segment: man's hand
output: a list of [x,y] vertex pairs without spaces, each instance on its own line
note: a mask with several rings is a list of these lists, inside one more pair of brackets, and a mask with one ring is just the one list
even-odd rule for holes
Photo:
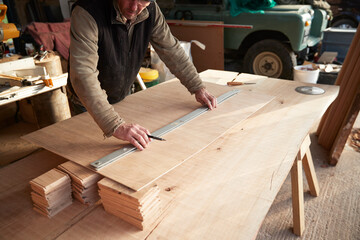
[[128,141],[133,145],[139,150],[142,151],[147,145],[150,141],[150,140],[147,135],[151,133],[145,128],[137,124],[132,124],[122,123],[116,130],[113,135],[115,137],[122,140]]
[[195,97],[197,101],[203,105],[209,106],[207,107],[211,110],[212,110],[217,107],[217,101],[216,97],[212,96],[205,88],[201,88],[195,92]]

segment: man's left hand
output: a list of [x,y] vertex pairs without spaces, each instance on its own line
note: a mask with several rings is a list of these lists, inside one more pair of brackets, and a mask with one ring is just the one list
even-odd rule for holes
[[216,97],[212,96],[205,88],[201,88],[195,92],[195,97],[197,101],[203,105],[209,106],[207,107],[211,110],[212,110],[217,107],[217,101]]

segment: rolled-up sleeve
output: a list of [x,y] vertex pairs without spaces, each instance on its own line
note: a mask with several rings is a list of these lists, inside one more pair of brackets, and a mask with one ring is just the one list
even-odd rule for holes
[[98,54],[98,30],[96,22],[90,14],[82,8],[77,5],[72,12],[71,19],[71,25],[70,34],[71,38],[70,47],[70,80],[75,91],[80,100],[87,110],[104,133],[104,136],[109,137],[111,136],[119,125],[124,122],[123,120],[108,101],[106,92],[101,87],[98,78],[99,71],[98,73],[97,65],[99,57]]
[[156,4],[156,11],[155,24],[150,42],[161,59],[166,65],[169,69],[181,82],[188,90],[192,94],[204,86],[195,67],[183,49],[180,45],[179,41],[171,34],[170,29],[162,13],[157,4]]

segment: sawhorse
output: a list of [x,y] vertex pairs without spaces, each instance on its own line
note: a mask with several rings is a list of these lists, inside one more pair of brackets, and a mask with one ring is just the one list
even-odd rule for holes
[[302,166],[303,166],[306,177],[309,187],[311,195],[316,197],[319,196],[319,187],[311,154],[309,147],[311,142],[309,134],[307,135],[300,148],[291,170],[292,197],[293,215],[293,231],[295,235],[301,236],[305,228],[304,204],[304,200]]

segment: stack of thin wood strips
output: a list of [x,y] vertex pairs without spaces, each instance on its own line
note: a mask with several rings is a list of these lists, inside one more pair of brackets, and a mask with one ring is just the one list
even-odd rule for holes
[[106,178],[105,178],[98,182],[99,191],[105,211],[119,217],[129,223],[142,230],[156,221],[159,217],[162,211],[160,197],[159,198],[160,188],[155,184],[136,192],[118,183]]
[[69,176],[61,171],[57,169],[53,169],[30,181],[30,185],[32,190],[31,195],[33,202],[33,206],[34,210],[45,216],[50,218],[54,216],[72,203],[71,188],[71,181]]
[[98,189],[96,184],[102,177],[102,176],[82,166],[72,162],[68,161],[58,166],[60,170],[67,173],[71,178],[71,182],[74,199],[75,198],[81,202],[81,203],[90,205],[98,201],[100,197],[98,193]]

